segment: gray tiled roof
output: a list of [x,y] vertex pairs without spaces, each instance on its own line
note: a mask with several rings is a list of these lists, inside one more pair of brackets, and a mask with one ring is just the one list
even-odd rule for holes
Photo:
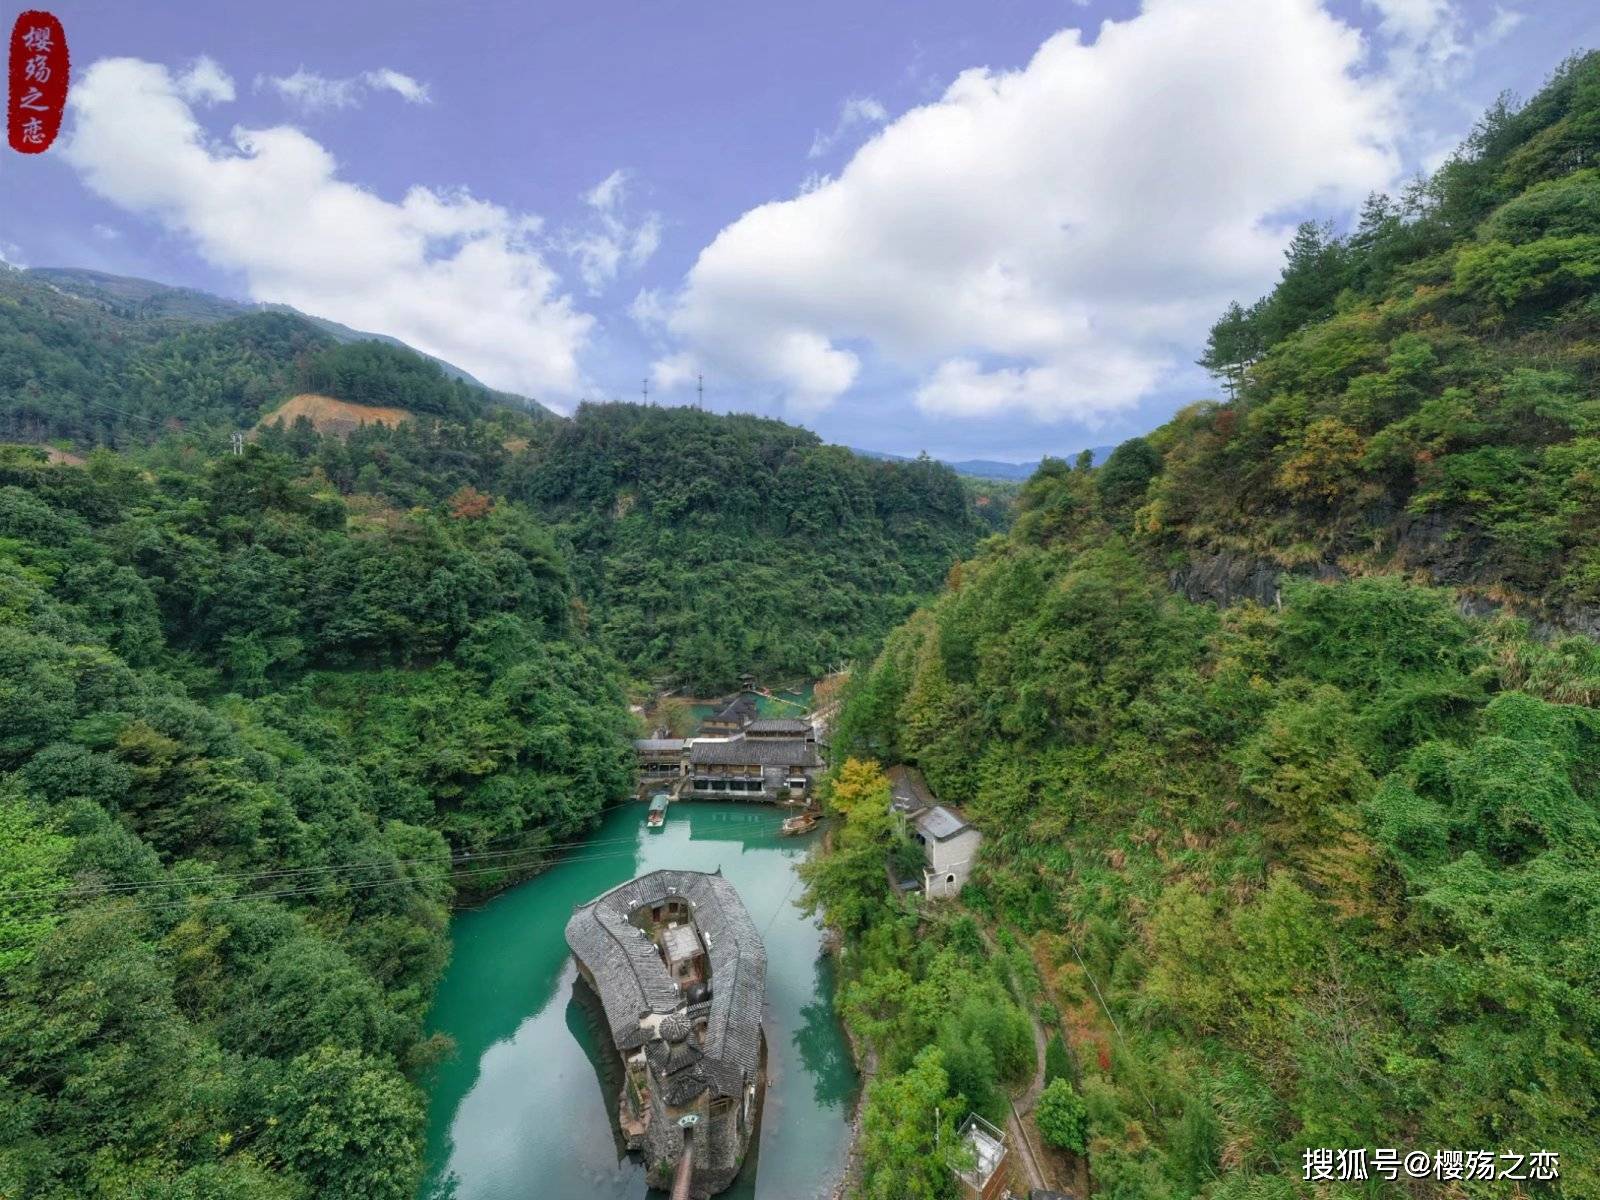
[[941,805],[921,813],[915,820],[918,830],[926,836],[942,841],[952,837],[971,826],[960,815]]
[[634,740],[634,747],[637,752],[680,752],[684,745],[684,739],[678,738],[648,738]]
[[807,744],[803,739],[750,738],[734,738],[726,740],[696,740],[690,747],[690,764],[699,764],[781,766],[818,766],[814,747]]
[[747,735],[761,735],[784,734],[795,736],[804,736],[812,731],[812,726],[809,721],[797,718],[766,718],[752,721],[746,728]]
[[733,722],[746,723],[755,718],[758,712],[758,707],[755,700],[747,694],[741,694],[721,710],[707,719],[720,722]]
[[[763,941],[735,889],[719,874],[661,869],[623,884],[575,910],[565,929],[568,946],[594,977],[615,1045],[625,1053],[647,1044],[647,1034],[639,1026],[641,1016],[686,1011],[708,1017],[703,1056],[675,1053],[652,1039],[646,1052],[675,1074],[670,1090],[674,1096],[691,1098],[709,1085],[722,1095],[738,1095],[746,1076],[753,1076],[759,1067],[766,961]],[[710,1002],[689,1008],[669,975],[654,944],[627,920],[630,913],[642,906],[659,902],[671,896],[686,898],[692,905],[693,919],[708,947],[712,989]]]

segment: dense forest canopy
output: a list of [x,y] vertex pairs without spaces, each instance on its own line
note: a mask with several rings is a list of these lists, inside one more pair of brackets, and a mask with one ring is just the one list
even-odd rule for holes
[[146,470],[102,450],[83,468],[45,465],[39,453],[11,447],[0,458],[0,1033],[0,1193],[54,1200],[94,1197],[411,1197],[420,1168],[421,1094],[408,1075],[448,1049],[423,1039],[422,1020],[448,953],[446,914],[453,898],[523,876],[630,789],[621,673],[586,631],[566,565],[546,532],[517,508],[392,508],[370,498],[346,500],[291,460],[255,449],[186,470]]
[[[852,938],[839,1008],[881,1066],[867,1093],[862,1193],[877,1200],[953,1195],[938,1116],[970,1106],[1003,1117],[1002,1089],[1029,1071],[1012,1056],[1019,1011],[1050,1029],[1054,1098],[1038,1112],[1040,1134],[1087,1157],[1096,1195],[1122,1200],[1396,1194],[1388,1180],[1319,1193],[1302,1182],[1307,1146],[1560,1154],[1554,1195],[1600,1197],[1592,1134],[1600,1115],[1600,713],[1600,652],[1592,638],[1534,627],[1510,611],[1472,618],[1495,599],[1584,625],[1599,596],[1595,541],[1600,309],[1600,55],[1572,59],[1527,105],[1497,104],[1456,157],[1397,202],[1376,197],[1348,238],[1304,226],[1271,295],[1221,316],[1205,358],[1231,393],[1118,448],[1100,468],[1048,460],[1023,489],[1013,530],[952,572],[945,592],[892,634],[875,666],[854,676],[835,736],[833,803],[845,820],[833,854],[808,868],[809,901]],[[957,907],[927,909],[891,896],[883,865],[908,853],[883,811],[890,762],[913,762],[987,834],[978,872]],[[1172,589],[1207,555],[1268,567],[1267,603],[1197,604]],[[1460,1181],[1415,1194],[1501,1195],[1509,1184]]]
[[545,430],[507,490],[545,514],[572,552],[579,588],[609,646],[640,676],[680,680],[710,691],[729,689],[747,672],[766,679],[815,676],[875,647],[882,635],[941,583],[947,570],[984,532],[962,482],[949,468],[928,460],[874,461],[823,443],[810,432],[759,417],[715,415],[693,410],[610,404],[582,406],[571,421]]
[[1003,488],[972,486],[932,460],[874,461],[822,442],[808,431],[763,418],[626,404],[582,405],[571,420],[527,424],[501,409],[483,419],[366,426],[344,439],[319,435],[307,424],[264,430],[259,444],[297,458],[343,494],[372,495],[396,505],[433,504],[469,496],[494,497],[524,507],[548,527],[570,562],[577,593],[592,618],[595,633],[638,681],[678,683],[711,695],[731,689],[748,673],[769,681],[817,676],[853,658],[873,654],[884,633],[938,587],[948,570],[984,533],[1008,523],[1014,502]]
[[594,616],[594,632],[637,680],[725,692],[749,674],[772,681],[815,676],[875,649],[885,632],[938,587],[951,564],[1011,518],[1013,485],[967,482],[930,460],[870,461],[776,420],[626,404],[584,404],[569,422],[507,405],[414,352],[380,341],[340,342],[295,313],[262,312],[197,322],[95,289],[96,303],[58,290],[31,273],[0,270],[0,437],[70,446],[153,447],[153,461],[186,470],[300,391],[409,412],[419,419],[396,428],[374,422],[345,437],[320,434],[307,423],[261,429],[259,444],[321,475],[339,496],[362,495],[399,507],[437,505],[468,494],[518,504],[549,528],[567,556],[579,596]]

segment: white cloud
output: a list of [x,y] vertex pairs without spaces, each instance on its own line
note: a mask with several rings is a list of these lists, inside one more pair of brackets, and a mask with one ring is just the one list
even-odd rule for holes
[[211,264],[241,273],[253,298],[287,304],[364,329],[386,333],[468,369],[491,385],[536,395],[573,395],[581,384],[577,359],[594,319],[575,309],[534,241],[540,222],[463,193],[413,187],[396,203],[339,178],[336,161],[325,147],[295,128],[233,129],[229,144],[215,144],[201,128],[172,74],[161,65],[121,57],[95,62],[75,84],[71,104],[74,123],[62,154],[92,190],[124,209],[153,217],[169,230],[187,237]]
[[619,167],[581,196],[595,215],[586,226],[568,231],[563,246],[574,259],[580,277],[591,294],[597,294],[618,277],[623,265],[636,270],[650,259],[659,247],[661,234],[661,216],[652,210],[630,225],[626,211],[627,171]]
[[625,188],[627,172],[622,168],[617,168],[582,197],[590,207],[603,212],[612,211],[621,204]]
[[408,103],[417,104],[431,103],[431,98],[428,86],[412,77],[391,68],[381,68],[364,73],[363,78],[368,86],[376,89],[393,91]]
[[211,57],[202,55],[195,60],[186,71],[177,77],[175,84],[178,94],[193,103],[212,104],[234,101],[236,95],[234,81]]
[[369,90],[392,91],[408,103],[419,104],[431,103],[428,86],[405,74],[388,67],[371,70],[356,76],[337,78],[322,76],[301,66],[293,74],[286,76],[257,76],[255,83],[256,90],[269,87],[291,104],[305,112],[354,107],[360,104]]
[[658,388],[670,391],[685,387],[696,380],[699,373],[699,364],[692,354],[680,353],[661,359],[652,365],[651,378]]
[[102,223],[93,223],[90,231],[98,238],[105,241],[111,241],[119,239],[121,235],[120,230]]
[[1385,55],[1389,71],[1401,84],[1409,86],[1442,87],[1462,77],[1477,54],[1501,40],[1522,21],[1522,14],[1497,6],[1489,22],[1471,37],[1466,34],[1464,17],[1453,0],[1362,0],[1365,7],[1377,14],[1380,39],[1385,43]]
[[888,120],[888,113],[882,103],[872,97],[850,97],[842,105],[839,117],[833,130],[828,133],[817,131],[808,154],[810,158],[822,157],[853,130],[862,125],[881,125]]
[[289,76],[257,76],[256,88],[270,87],[291,104],[306,112],[351,107],[359,101],[360,84],[357,78],[333,79],[310,72],[302,66]]
[[[1075,29],[1051,36],[1021,70],[966,70],[935,100],[887,123],[834,177],[814,177],[797,197],[756,207],[727,226],[700,255],[668,309],[673,348],[723,377],[776,387],[801,411],[830,403],[853,383],[864,361],[883,362],[920,380],[917,401],[928,412],[981,416],[1010,411],[1086,421],[1132,404],[1194,358],[1209,323],[1230,299],[1256,296],[1275,277],[1294,218],[1309,210],[1349,210],[1400,174],[1402,80],[1375,58],[1364,35],[1310,0],[1146,0],[1137,17],[1103,24],[1091,44]],[[1401,0],[1388,0],[1391,43],[1403,36],[1448,62],[1454,55],[1432,0],[1405,12]]]
[[629,307],[629,314],[639,327],[649,333],[657,333],[664,329],[669,314],[665,300],[658,289],[646,288],[640,290]]

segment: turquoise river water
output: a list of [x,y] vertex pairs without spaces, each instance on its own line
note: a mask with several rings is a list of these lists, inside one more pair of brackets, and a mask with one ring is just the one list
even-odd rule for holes
[[770,806],[727,803],[676,803],[661,831],[643,828],[644,805],[625,805],[609,812],[592,840],[543,874],[453,921],[453,960],[439,989],[429,1026],[456,1039],[457,1055],[435,1071],[430,1089],[425,1200],[636,1200],[665,1195],[645,1188],[643,1165],[621,1152],[614,1134],[615,1091],[602,1083],[596,1064],[613,1051],[574,994],[576,972],[562,934],[573,907],[636,875],[663,867],[722,871],[737,888],[764,938],[767,954],[768,1084],[758,1143],[728,1196],[733,1200],[808,1200],[829,1195],[842,1170],[858,1081],[842,1031],[832,1011],[833,963],[821,950],[821,931],[792,903],[801,890],[794,871],[817,837],[781,838],[782,811]]

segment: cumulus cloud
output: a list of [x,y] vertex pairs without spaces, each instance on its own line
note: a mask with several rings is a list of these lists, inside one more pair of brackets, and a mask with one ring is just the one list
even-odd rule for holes
[[369,91],[391,91],[409,103],[424,104],[432,102],[427,85],[403,73],[386,67],[368,71],[356,76],[333,78],[320,75],[301,66],[293,74],[286,76],[258,76],[255,82],[256,89],[270,88],[291,104],[304,112],[355,107],[361,103]]
[[854,130],[863,125],[880,125],[887,121],[888,113],[883,104],[873,97],[850,97],[842,104],[839,117],[833,130],[827,133],[818,130],[808,153],[809,158],[821,158]]
[[594,319],[575,309],[537,247],[538,220],[461,192],[444,192],[414,186],[396,203],[339,178],[336,160],[322,145],[295,128],[233,129],[227,143],[214,143],[196,121],[183,81],[158,64],[120,57],[94,63],[75,84],[70,107],[75,121],[61,152],[94,192],[126,210],[147,215],[189,240],[210,263],[242,275],[252,296],[393,336],[472,371],[490,385],[536,395],[573,395],[581,381],[577,359]]
[[234,81],[216,62],[207,56],[201,55],[175,80],[175,89],[179,95],[193,103],[212,104],[234,101],[236,95]]
[[1461,77],[1478,53],[1504,38],[1522,19],[1520,13],[1497,6],[1489,23],[1472,35],[1467,34],[1465,18],[1452,0],[1363,0],[1364,6],[1377,15],[1379,36],[1386,47],[1386,61],[1395,80],[1409,86],[1441,87]]
[[624,266],[637,270],[653,256],[660,244],[661,220],[659,213],[651,211],[631,223],[626,212],[627,171],[620,167],[581,196],[593,215],[588,225],[568,231],[563,245],[575,262],[580,277],[591,294],[598,294],[617,277]]
[[[1194,357],[1209,322],[1232,298],[1249,298],[1272,281],[1297,214],[1354,208],[1371,189],[1389,186],[1401,169],[1401,82],[1376,59],[1362,34],[1312,0],[1146,0],[1138,16],[1102,25],[1092,42],[1072,28],[1050,37],[1020,70],[966,70],[939,97],[885,125],[834,177],[814,176],[800,195],[749,210],[717,234],[666,306],[665,325],[674,339],[661,377],[682,377],[685,356],[708,371],[776,389],[800,412],[827,405],[852,385],[868,357],[918,378],[917,401],[928,412],[979,417],[1017,410],[1048,419],[1092,420],[1134,403]],[[1449,60],[1449,26],[1426,0],[1383,0],[1399,33]]]

